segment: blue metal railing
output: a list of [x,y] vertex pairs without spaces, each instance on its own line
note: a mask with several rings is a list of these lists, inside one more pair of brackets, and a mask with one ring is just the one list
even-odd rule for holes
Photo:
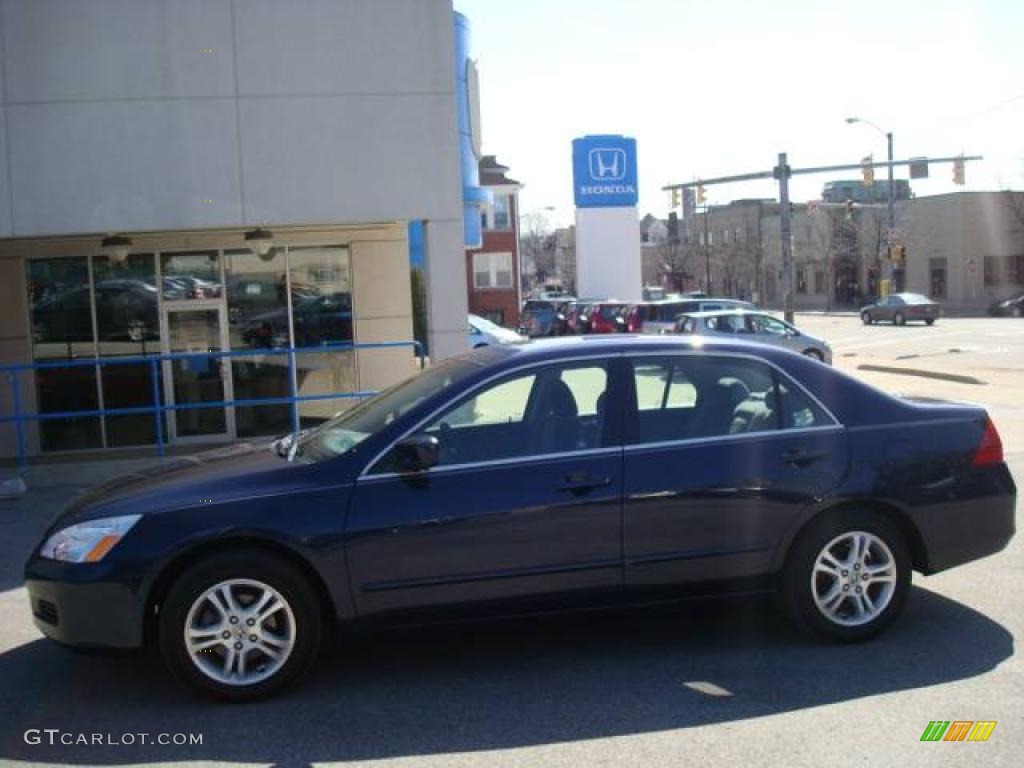
[[[14,423],[16,432],[18,464],[23,467],[28,463],[24,424],[31,422],[76,418],[153,414],[156,455],[162,459],[165,454],[163,414],[167,412],[216,408],[279,405],[291,405],[292,431],[300,430],[298,403],[334,399],[362,399],[375,395],[375,391],[336,392],[313,395],[299,395],[296,390],[297,378],[296,356],[304,354],[328,354],[369,349],[412,348],[422,368],[425,361],[424,348],[418,340],[369,343],[340,343],[294,348],[262,348],[224,351],[182,352],[164,354],[74,359],[0,365],[0,373],[6,373],[11,389],[12,415],[0,416],[0,424]],[[27,413],[23,410],[19,375],[27,371],[82,368],[148,364],[153,404],[127,407]],[[163,402],[160,385],[161,365],[164,361],[189,360],[229,359],[268,356],[288,356],[288,396],[277,397],[237,399],[175,404]]]

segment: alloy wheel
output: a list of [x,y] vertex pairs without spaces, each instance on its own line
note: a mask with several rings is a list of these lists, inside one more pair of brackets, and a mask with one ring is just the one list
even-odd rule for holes
[[848,531],[834,538],[821,550],[812,569],[810,585],[815,604],[822,615],[831,622],[847,627],[864,625],[878,618],[892,601],[897,582],[896,560],[888,545],[877,535],[863,531]]
[[271,677],[287,662],[296,642],[296,621],[291,607],[282,595],[270,586],[259,581],[246,579],[230,579],[218,583],[204,591],[191,605],[184,627],[184,641],[190,659],[203,675],[220,684],[232,686],[249,686]]

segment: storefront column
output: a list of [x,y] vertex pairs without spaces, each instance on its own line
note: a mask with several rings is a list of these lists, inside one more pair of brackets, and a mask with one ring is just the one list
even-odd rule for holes
[[467,351],[467,323],[468,305],[463,234],[463,222],[459,220],[430,220],[425,223],[425,251],[429,353],[432,360],[438,360]]

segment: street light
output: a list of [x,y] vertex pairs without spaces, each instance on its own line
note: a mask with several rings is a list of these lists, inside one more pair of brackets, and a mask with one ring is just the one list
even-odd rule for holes
[[[887,143],[888,187],[888,229],[887,244],[892,246],[892,238],[896,230],[895,206],[893,132],[884,130],[872,121],[863,118],[849,117],[845,119],[847,124],[863,123],[873,128],[886,137]],[[896,286],[897,290],[901,290],[903,286]]]

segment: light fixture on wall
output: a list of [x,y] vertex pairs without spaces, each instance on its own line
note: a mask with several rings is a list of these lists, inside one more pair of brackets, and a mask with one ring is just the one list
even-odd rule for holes
[[260,227],[245,233],[245,241],[254,254],[265,260],[271,260],[270,252],[274,244],[273,235],[271,231]]
[[132,245],[132,241],[129,237],[121,235],[112,235],[102,239],[100,254],[108,257],[111,262],[122,263],[127,259]]

